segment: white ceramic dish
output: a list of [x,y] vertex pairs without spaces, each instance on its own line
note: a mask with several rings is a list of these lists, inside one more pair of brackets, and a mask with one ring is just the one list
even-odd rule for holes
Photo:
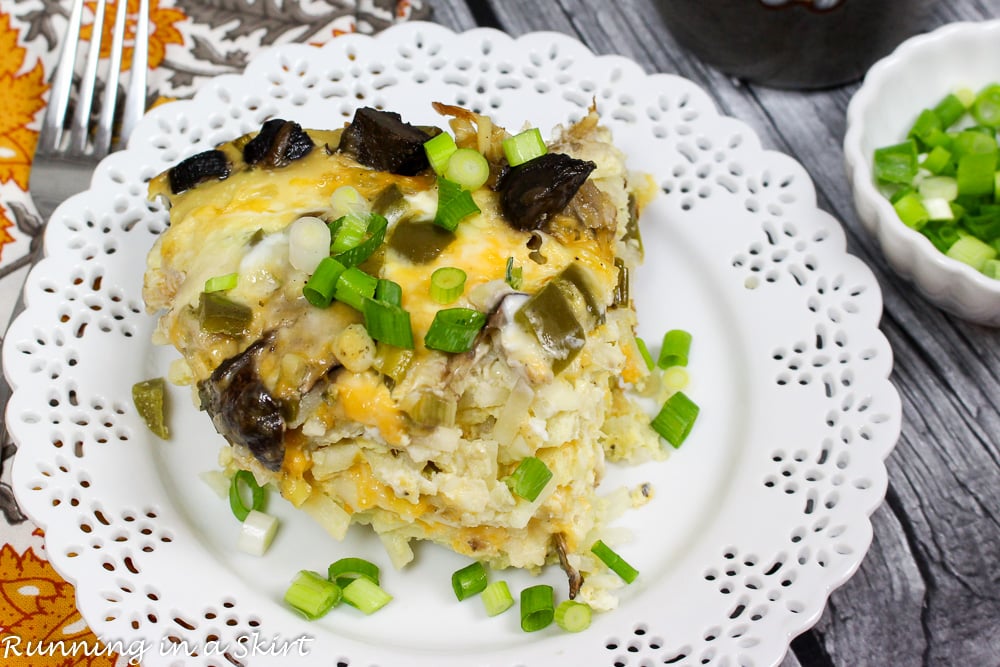
[[895,271],[912,282],[932,303],[967,320],[1000,327],[1000,280],[991,279],[938,251],[925,236],[903,224],[888,201],[877,191],[872,174],[873,153],[876,148],[901,142],[920,111],[935,104],[948,93],[964,86],[976,90],[989,83],[1000,81],[1000,20],[979,22],[955,23],[907,40],[891,54],[872,66],[848,108],[844,152],[857,210],[864,225],[877,239],[889,263]]
[[[901,413],[898,395],[889,382],[892,352],[878,329],[882,295],[868,267],[846,253],[842,227],[816,207],[814,187],[800,164],[763,148],[747,125],[719,115],[707,95],[691,82],[671,75],[650,75],[620,57],[598,57],[567,36],[540,32],[515,39],[490,29],[456,34],[433,24],[404,24],[373,38],[351,34],[320,48],[287,45],[261,56],[242,74],[206,83],[194,100],[160,106],[143,119],[129,148],[102,163],[89,190],[60,207],[46,233],[47,256],[27,281],[28,310],[12,325],[3,363],[16,390],[6,416],[20,449],[14,461],[13,482],[22,505],[46,529],[47,553],[60,572],[77,586],[79,608],[100,638],[146,648],[143,666],[178,664],[179,641],[200,654],[184,663],[229,666],[220,649],[249,665],[408,666],[768,665],[780,662],[791,638],[816,622],[830,591],[855,572],[871,540],[870,514],[881,502],[886,484],[884,461],[899,435]],[[149,344],[153,319],[142,312],[140,292],[146,253],[167,215],[144,200],[145,180],[189,155],[256,128],[267,116],[284,116],[310,127],[335,127],[365,103],[399,111],[412,123],[441,123],[429,104],[435,100],[482,109],[510,128],[530,120],[544,131],[582,115],[594,99],[633,168],[651,173],[663,191],[644,216],[647,262],[633,281],[644,336],[655,341],[668,328],[683,327],[694,333],[689,394],[703,409],[691,437],[666,463],[612,469],[602,489],[651,481],[657,496],[621,521],[636,537],[618,550],[643,573],[613,612],[597,615],[589,631],[572,636],[553,627],[530,635],[519,631],[517,609],[489,620],[476,599],[457,604],[449,588],[450,573],[465,561],[438,547],[421,548],[411,569],[394,573],[371,532],[355,527],[340,544],[277,498],[270,508],[284,521],[275,543],[263,559],[242,555],[234,548],[239,524],[197,475],[213,467],[222,440],[181,389],[171,392],[173,439],[163,443],[148,433],[130,403],[131,384],[163,373],[175,353]],[[321,570],[342,555],[363,555],[385,566],[383,583],[396,600],[370,618],[343,607],[310,624],[282,605],[282,593],[299,568]],[[240,636],[279,641],[275,655],[234,644]],[[535,579],[525,573],[503,572],[515,592]],[[564,591],[558,567],[541,576]]]

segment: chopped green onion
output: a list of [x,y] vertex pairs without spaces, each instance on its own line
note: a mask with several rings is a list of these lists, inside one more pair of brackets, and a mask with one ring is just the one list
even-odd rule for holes
[[523,269],[519,266],[515,266],[514,257],[510,256],[507,260],[505,272],[505,281],[512,289],[517,290],[521,289],[523,282]]
[[314,273],[316,268],[323,259],[328,256],[331,243],[331,232],[327,223],[321,219],[313,216],[305,216],[298,219],[290,225],[288,237],[289,262],[294,268],[308,274]]
[[444,174],[447,179],[460,185],[467,190],[475,190],[483,186],[489,178],[490,168],[487,159],[475,149],[467,148],[459,148],[450,157]]
[[955,217],[949,201],[942,198],[925,198],[922,202],[930,220],[932,221],[953,220]]
[[896,201],[893,206],[903,223],[912,228],[918,230],[931,218],[923,204],[921,199],[916,191],[911,191]]
[[341,253],[359,245],[365,237],[368,226],[368,218],[349,214],[337,219],[332,225],[332,242],[330,250],[332,254]]
[[945,253],[959,238],[957,230],[954,224],[939,222],[931,222],[921,228],[920,233],[927,237],[931,242],[940,252]]
[[989,259],[984,264],[981,270],[981,272],[990,278],[996,279],[1000,279],[1000,260],[994,259]]
[[531,128],[516,135],[503,140],[502,147],[506,158],[510,166],[514,167],[546,154],[547,148],[537,127]]
[[340,602],[342,595],[341,589],[334,583],[314,572],[302,569],[296,576],[284,595],[284,601],[309,620],[315,620],[321,617]]
[[691,334],[684,330],[671,330],[666,332],[663,338],[661,351],[658,358],[657,365],[662,369],[674,366],[687,366],[692,338]]
[[916,139],[923,147],[932,147],[940,144],[944,136],[943,125],[939,116],[932,109],[924,109],[918,117],[914,125],[907,136]]
[[662,376],[662,384],[664,388],[670,391],[675,392],[682,390],[689,384],[689,375],[685,367],[675,366],[664,370]]
[[352,216],[363,219],[366,218],[370,210],[370,205],[366,198],[355,188],[349,185],[345,185],[337,188],[331,195],[330,202],[331,214],[333,218],[340,218],[344,216]]
[[446,169],[452,156],[458,149],[453,137],[449,134],[443,132],[424,142],[423,146],[429,161],[434,171],[439,175],[444,175]]
[[580,632],[586,629],[590,626],[592,617],[592,611],[590,607],[583,603],[572,600],[564,600],[556,607],[554,615],[554,620],[559,627],[569,632]]
[[925,199],[944,199],[948,201],[952,201],[956,199],[959,193],[957,180],[953,177],[947,176],[936,176],[926,178],[919,183],[918,187],[918,191],[921,197]]
[[454,231],[462,220],[469,216],[480,212],[470,192],[461,186],[446,179],[438,177],[438,204],[434,220],[435,224],[450,231]]
[[523,459],[506,482],[514,494],[531,502],[535,501],[541,492],[552,478],[553,474],[543,461],[536,457],[530,456]]
[[328,579],[335,582],[342,588],[346,587],[350,582],[359,577],[366,577],[378,586],[380,582],[380,570],[377,565],[361,558],[351,557],[345,557],[334,562],[328,568]]
[[991,84],[982,89],[978,94],[970,109],[972,115],[979,124],[994,128],[1000,128],[1000,84]]
[[413,349],[414,345],[410,313],[398,306],[391,303],[367,298],[364,302],[363,309],[366,329],[371,338],[386,344],[405,349]]
[[257,556],[263,556],[272,542],[278,527],[278,518],[257,510],[250,510],[247,516],[243,521],[237,544],[237,548],[246,553]]
[[461,601],[484,591],[487,586],[487,575],[484,566],[479,562],[475,562],[452,573],[452,584],[453,590],[458,600]]
[[486,315],[476,310],[465,308],[451,308],[441,310],[437,312],[424,338],[424,343],[428,348],[446,352],[459,353],[470,350],[479,332],[486,323]]
[[643,359],[648,370],[652,371],[656,365],[648,349],[648,346],[642,338],[636,336],[635,339],[636,345]]
[[459,268],[453,267],[444,267],[436,269],[432,274],[430,281],[430,297],[439,304],[450,304],[457,300],[463,293],[467,276],[466,272]]
[[980,272],[987,260],[996,258],[997,250],[990,245],[973,236],[962,236],[947,251],[947,256],[964,263]]
[[916,143],[912,139],[898,144],[876,149],[874,161],[874,172],[877,180],[888,183],[910,184],[917,173],[918,167],[918,156]]
[[397,283],[388,279],[378,279],[374,298],[379,301],[397,306],[400,306],[402,301],[402,287]]
[[347,267],[357,266],[369,258],[383,244],[388,224],[387,219],[380,215],[374,213],[369,216],[365,232],[368,237],[356,245],[333,257]]
[[[238,470],[230,480],[229,497],[231,510],[238,520],[244,521],[252,510],[260,511],[263,507],[265,500],[265,491],[257,482],[252,473],[246,470]],[[251,501],[249,507],[244,501],[241,486],[246,488],[251,493]]]
[[377,284],[377,279],[355,267],[350,267],[343,271],[338,278],[335,287],[334,296],[337,300],[363,312],[365,305],[365,299],[371,299],[374,295]]
[[952,162],[952,156],[951,152],[942,146],[936,146],[926,156],[921,166],[934,174],[943,174]]
[[602,540],[598,540],[592,545],[591,550],[599,559],[621,578],[627,583],[632,584],[640,572],[634,568],[612,549],[605,544]]
[[165,440],[169,439],[169,429],[166,423],[165,413],[166,397],[166,381],[161,377],[138,382],[133,385],[131,390],[133,401],[137,411],[149,429],[160,438]]
[[682,392],[678,391],[667,400],[651,424],[652,428],[662,437],[675,448],[679,448],[689,434],[699,413],[699,407]]
[[226,275],[216,276],[206,280],[204,292],[213,292],[229,290],[237,286],[239,273],[231,273]]
[[993,195],[994,185],[994,174],[997,164],[997,151],[990,153],[971,153],[963,155],[958,159],[957,176],[957,185],[959,194],[977,196]]
[[554,618],[554,590],[550,585],[540,584],[523,589],[520,595],[521,629],[526,632],[532,632],[540,630],[551,624]]
[[358,577],[343,589],[343,600],[357,608],[368,616],[383,607],[392,600],[391,596],[378,585],[366,577]]
[[964,102],[958,94],[949,94],[940,101],[934,108],[935,114],[939,117],[944,128],[948,128],[955,124],[965,113],[969,105]]
[[483,591],[481,596],[487,615],[492,617],[504,612],[514,604],[514,600],[510,592],[506,581],[501,580],[490,583]]
[[325,307],[329,306],[334,296],[339,278],[347,268],[338,261],[330,257],[326,257],[318,265],[316,269],[303,288],[303,295],[310,304],[317,307]]

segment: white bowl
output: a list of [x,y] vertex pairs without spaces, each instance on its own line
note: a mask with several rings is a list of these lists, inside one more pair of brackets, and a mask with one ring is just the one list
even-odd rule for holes
[[844,153],[857,211],[866,228],[876,237],[889,263],[896,272],[913,282],[926,297],[940,307],[962,318],[990,326],[1000,326],[1000,280],[994,280],[938,251],[925,236],[903,224],[886,198],[877,190],[872,174],[873,151],[877,148],[902,141],[921,110],[933,106],[948,93],[963,87],[978,90],[987,83],[1000,82],[1000,19],[980,22],[953,23],[903,42],[894,52],[872,66],[848,108]]

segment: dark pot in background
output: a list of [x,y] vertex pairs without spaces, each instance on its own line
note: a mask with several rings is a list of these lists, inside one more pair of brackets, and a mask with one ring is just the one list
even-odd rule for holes
[[839,85],[861,78],[872,63],[891,52],[898,44],[924,28],[933,0],[655,0],[668,28],[679,43],[707,63],[730,75],[772,87],[798,89],[813,89]]

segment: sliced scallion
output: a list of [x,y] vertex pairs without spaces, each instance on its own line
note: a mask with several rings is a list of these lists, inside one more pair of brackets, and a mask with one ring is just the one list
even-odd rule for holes
[[278,518],[257,510],[250,510],[247,516],[242,522],[240,535],[237,544],[237,548],[250,555],[261,556],[266,552],[272,542],[278,527]]
[[340,275],[337,280],[334,292],[334,296],[337,300],[363,312],[365,300],[373,298],[377,284],[377,279],[355,267],[351,267],[344,270]]
[[916,143],[912,139],[901,143],[876,149],[874,160],[874,172],[877,180],[887,183],[910,184],[917,173],[918,165],[918,155]]
[[1000,84],[992,84],[983,88],[977,95],[970,109],[971,114],[979,124],[994,128],[1000,128]]
[[378,586],[380,582],[380,570],[377,565],[365,559],[354,557],[345,557],[334,562],[328,568],[328,579],[335,582],[342,588],[346,587],[350,582],[359,577],[366,577]]
[[337,188],[332,194],[330,200],[331,216],[336,219],[345,216],[350,215],[364,219],[368,214],[370,209],[370,205],[368,201],[354,186],[345,185]]
[[368,333],[374,340],[403,349],[413,349],[414,345],[410,313],[398,306],[387,302],[366,298],[363,303],[363,312],[365,319],[365,326]]
[[547,148],[538,128],[531,128],[516,135],[503,140],[502,147],[506,158],[510,166],[514,167],[546,154]]
[[554,620],[559,627],[569,632],[580,632],[587,629],[590,626],[592,618],[592,611],[589,605],[573,600],[564,600],[556,607],[554,615]]
[[523,283],[523,268],[515,265],[514,257],[508,257],[505,272],[505,281],[513,290],[520,290]]
[[636,336],[635,341],[637,347],[643,359],[648,370],[652,371],[656,365],[648,349],[648,347],[644,340],[640,337]]
[[553,587],[545,584],[540,584],[523,589],[520,596],[521,629],[526,632],[532,632],[540,630],[550,625],[554,618],[554,592]]
[[402,302],[402,287],[397,283],[388,279],[378,279],[374,298],[379,301],[397,306],[400,306]]
[[438,204],[434,220],[434,224],[453,232],[462,220],[469,216],[480,212],[470,192],[454,182],[438,177]]
[[424,142],[423,146],[428,159],[435,173],[443,176],[452,156],[458,149],[453,137],[447,133],[443,132]]
[[496,616],[510,608],[514,604],[514,600],[510,592],[506,581],[501,580],[489,583],[481,594],[482,601],[488,616]]
[[204,292],[211,292],[224,291],[237,287],[239,273],[231,273],[212,277],[206,280]]
[[[231,479],[229,491],[229,497],[231,510],[238,520],[245,521],[251,510],[261,511],[265,501],[265,491],[257,482],[252,473],[246,470],[238,470]],[[244,499],[242,488],[246,488],[250,494],[250,503],[248,506]]]
[[684,330],[675,329],[666,332],[663,338],[661,350],[658,358],[657,365],[662,369],[674,366],[687,366],[692,337],[690,333]]
[[289,228],[289,262],[296,269],[308,274],[313,274],[320,262],[329,255],[329,250],[331,243],[331,232],[327,223],[318,217],[310,216],[304,216],[292,223]]
[[668,399],[651,423],[652,428],[662,437],[675,448],[679,448],[689,434],[699,413],[699,407],[682,392],[678,391]]
[[947,250],[947,256],[964,263],[980,272],[987,261],[997,257],[997,249],[973,236],[962,236]]
[[453,267],[442,267],[437,269],[432,273],[430,281],[430,297],[439,304],[450,304],[457,300],[463,293],[467,276],[466,272],[459,268]]
[[303,295],[310,304],[317,307],[326,307],[330,305],[335,293],[338,280],[347,267],[331,257],[326,257],[317,265],[316,269],[303,288]]
[[383,607],[392,600],[392,596],[385,591],[377,584],[366,577],[357,577],[343,589],[343,600],[360,610],[368,616]]
[[475,190],[483,186],[489,178],[490,172],[489,164],[485,157],[475,149],[467,148],[459,148],[451,155],[444,174],[447,179],[460,185],[467,190]]
[[465,308],[451,308],[441,310],[437,312],[424,338],[424,343],[428,348],[453,353],[460,353],[470,350],[479,332],[486,323],[486,315],[476,310]]
[[315,620],[321,617],[340,602],[342,595],[341,589],[334,583],[323,577],[319,574],[308,570],[303,570],[298,573],[290,586],[284,594],[284,600],[294,609],[310,620]]
[[514,494],[531,502],[535,501],[541,492],[552,478],[553,474],[543,461],[536,457],[530,456],[523,459],[507,480],[508,485]]
[[592,544],[591,550],[599,559],[621,578],[627,583],[631,584],[637,577],[639,572],[628,563],[618,554],[604,543],[601,539]]
[[475,562],[452,573],[452,585],[454,593],[459,601],[464,600],[485,590],[487,586],[487,573],[481,562]]
[[361,217],[350,213],[338,219],[333,223],[332,241],[330,250],[331,254],[338,254],[348,250],[360,244],[365,237],[368,226],[367,217]]
[[357,266],[366,260],[381,246],[384,241],[388,223],[387,219],[380,215],[374,213],[369,216],[365,233],[366,237],[354,246],[334,256],[339,261],[347,267]]

